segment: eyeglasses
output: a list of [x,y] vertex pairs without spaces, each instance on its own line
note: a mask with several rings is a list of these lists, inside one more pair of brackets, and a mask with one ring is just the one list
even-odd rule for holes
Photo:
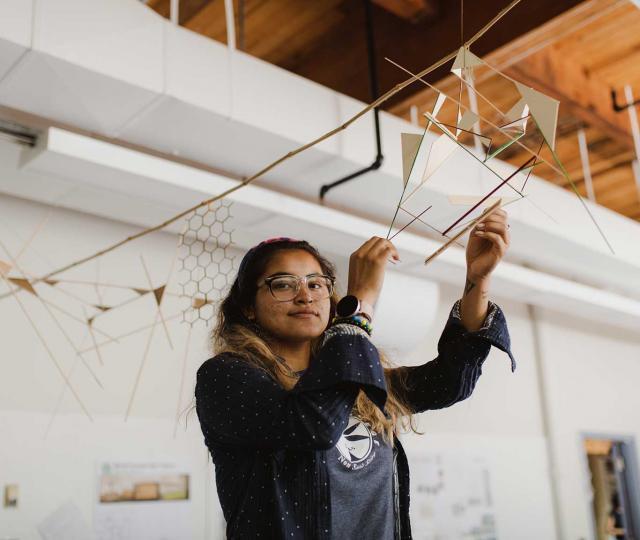
[[322,300],[330,297],[333,292],[335,281],[335,277],[319,274],[310,274],[303,277],[292,275],[278,275],[265,278],[264,282],[260,286],[267,284],[273,297],[279,301],[288,301],[293,300],[299,293],[302,282],[306,285],[310,295],[313,300]]

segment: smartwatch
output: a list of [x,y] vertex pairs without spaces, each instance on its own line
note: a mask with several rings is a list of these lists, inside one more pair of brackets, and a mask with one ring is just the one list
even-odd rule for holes
[[358,314],[362,315],[371,322],[372,320],[373,308],[366,303],[360,301],[355,295],[347,295],[340,300],[336,306],[336,315],[340,318],[348,318]]

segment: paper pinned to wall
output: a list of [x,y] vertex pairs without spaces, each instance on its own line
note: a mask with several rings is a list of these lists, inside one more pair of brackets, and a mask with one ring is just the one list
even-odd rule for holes
[[413,458],[411,463],[412,477],[412,517],[415,529],[420,530],[419,540],[451,540],[463,538],[469,540],[498,540],[498,535],[489,466],[484,458],[455,453],[427,452]]
[[189,474],[186,468],[170,462],[147,463],[133,462],[120,463],[111,462],[100,464],[98,468],[98,485],[94,519],[94,531],[98,540],[179,540],[192,537],[192,509],[189,490]]
[[72,501],[68,501],[43,520],[38,526],[38,530],[43,540],[93,540],[95,537],[86,522],[80,510]]

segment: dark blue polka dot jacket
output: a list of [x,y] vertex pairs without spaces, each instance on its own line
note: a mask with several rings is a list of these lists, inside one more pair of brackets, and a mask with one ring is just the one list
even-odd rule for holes
[[[388,385],[397,385],[401,379],[406,381],[405,400],[416,413],[450,406],[470,396],[481,373],[481,369],[492,345],[506,352],[515,370],[506,321],[500,308],[492,302],[482,329],[474,332],[466,331],[459,318],[459,301],[454,305],[439,341],[437,358],[422,365],[396,368],[389,371],[386,378],[377,351],[364,331],[352,325],[340,324],[327,330],[320,350],[293,389],[287,391],[266,373],[235,356],[224,353],[208,360],[198,369],[196,389],[196,406],[205,441],[214,462],[218,495],[227,524],[227,539],[328,539],[331,528],[330,497],[324,453],[334,446],[347,424],[350,413],[360,389],[384,412]],[[402,540],[411,538],[409,515],[409,469],[406,454],[396,438],[396,527]]]

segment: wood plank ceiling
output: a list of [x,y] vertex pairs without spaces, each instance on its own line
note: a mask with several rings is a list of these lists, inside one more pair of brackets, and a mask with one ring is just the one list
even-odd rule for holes
[[[561,101],[556,150],[582,195],[586,192],[578,145],[578,130],[583,128],[586,136],[596,202],[640,222],[640,193],[632,169],[634,155],[628,111],[613,111],[610,90],[615,89],[623,102],[625,85],[631,85],[640,98],[640,10],[626,0],[523,0],[520,4],[472,48],[473,52],[514,78]],[[354,0],[234,0],[237,47],[248,53],[363,101],[371,101],[368,84],[363,1]],[[460,2],[447,0],[374,0],[373,16],[380,90],[384,91],[407,77],[383,59],[386,55],[411,70],[418,71],[458,47],[461,41]],[[227,43],[224,0],[180,0],[180,24],[196,32]],[[423,112],[431,109],[433,93],[415,83],[384,106],[388,111],[410,120],[412,107],[424,126]],[[506,4],[508,0],[467,1],[464,5],[464,37],[470,37]],[[446,67],[431,74],[427,81],[446,91],[456,83]],[[478,92],[499,100],[505,88],[493,79],[477,82]],[[147,4],[165,17],[169,16],[169,0],[148,0]],[[503,156],[516,164],[524,161],[517,151],[511,150]],[[536,173],[568,188],[558,177],[541,169]],[[396,140],[384,144],[400,144]]]

